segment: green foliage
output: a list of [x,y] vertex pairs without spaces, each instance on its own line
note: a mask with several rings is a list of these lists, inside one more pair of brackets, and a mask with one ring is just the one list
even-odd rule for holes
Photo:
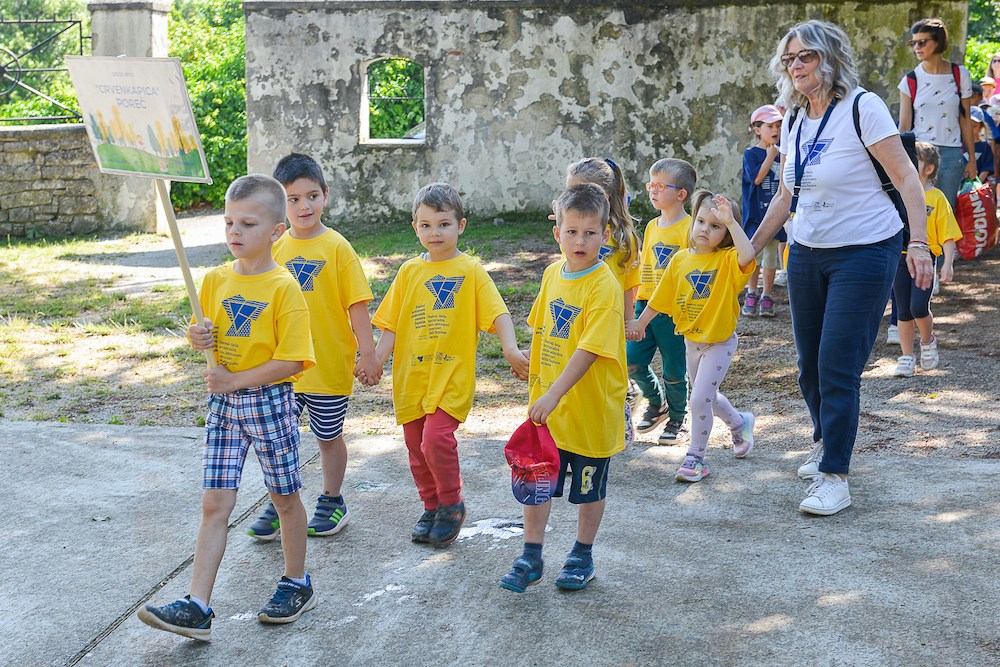
[[176,208],[184,209],[200,206],[222,207],[227,184],[247,171],[245,67],[245,20],[240,0],[175,0],[169,19],[170,54],[181,59],[195,117],[198,125],[210,172],[214,181],[212,185],[176,182],[171,185],[171,198]]
[[[0,63],[14,75],[18,65],[22,71],[20,78],[21,82],[38,90],[78,113],[79,110],[72,85],[66,72],[22,72],[26,69],[64,68],[63,55],[81,53],[81,45],[85,55],[89,52],[89,41],[80,42],[80,27],[73,26],[37,50],[27,53],[32,48],[68,26],[64,24],[9,24],[0,26],[0,45],[17,57],[16,65],[5,52],[0,52]],[[85,0],[4,0],[0,14],[6,19],[74,19],[82,21],[82,35],[89,35],[90,16]],[[56,116],[70,115],[67,111],[26,90],[18,85],[9,93],[0,97],[0,121],[5,118]],[[0,79],[0,91],[6,90],[11,83],[10,79]],[[72,123],[80,121],[71,118],[57,121],[36,121]]]
[[401,58],[390,58],[374,62],[368,69],[369,85],[369,137],[374,138],[401,138],[424,121],[424,81],[423,68],[417,63]]
[[1000,0],[969,0],[969,13],[968,34],[970,38],[974,38],[978,41],[987,41],[1000,42]]
[[970,37],[967,42],[966,49],[965,64],[972,76],[973,80],[977,80],[982,77],[987,75],[991,57],[995,54],[1000,52],[1000,40],[996,41],[982,41],[976,38]]

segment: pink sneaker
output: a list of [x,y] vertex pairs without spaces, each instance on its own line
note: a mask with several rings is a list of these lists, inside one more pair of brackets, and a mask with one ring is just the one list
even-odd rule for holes
[[701,460],[693,456],[686,456],[681,466],[677,471],[674,480],[693,483],[699,481],[710,474],[708,466]]
[[743,458],[751,452],[754,446],[754,440],[753,431],[755,423],[755,417],[751,412],[740,413],[743,417],[743,425],[738,429],[731,430],[733,445],[733,453],[736,458]]

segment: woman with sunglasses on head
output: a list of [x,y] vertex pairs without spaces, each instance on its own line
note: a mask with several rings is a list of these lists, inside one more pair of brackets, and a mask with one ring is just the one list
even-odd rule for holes
[[795,25],[780,41],[770,66],[789,111],[784,118],[780,143],[782,181],[751,243],[758,254],[790,217],[789,298],[799,371],[799,384],[814,426],[813,449],[797,474],[813,481],[799,510],[818,515],[832,515],[851,505],[847,476],[858,427],[860,404],[860,379],[874,343],[902,248],[904,227],[894,202],[882,188],[875,164],[885,171],[902,200],[910,224],[907,266],[918,287],[930,287],[932,274],[923,193],[918,176],[903,147],[889,110],[880,98],[859,88],[853,52],[846,35],[838,26],[816,20]]
[[900,132],[913,131],[917,140],[935,145],[939,153],[938,187],[945,194],[954,211],[962,177],[975,178],[975,163],[968,164],[963,154],[963,146],[969,155],[975,155],[975,139],[970,116],[972,90],[970,72],[963,66],[953,64],[943,58],[948,49],[948,32],[944,23],[938,18],[924,18],[913,24],[909,44],[920,63],[903,77],[898,86],[900,93]]
[[[995,83],[1000,81],[1000,52],[993,54],[987,66],[985,76],[993,79]],[[984,97],[988,102],[991,96],[998,91],[995,88],[990,95],[984,95]]]

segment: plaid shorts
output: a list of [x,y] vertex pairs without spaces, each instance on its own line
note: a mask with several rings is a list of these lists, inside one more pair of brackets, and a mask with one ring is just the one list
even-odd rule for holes
[[343,434],[343,427],[346,415],[348,403],[348,396],[329,395],[310,393],[296,393],[296,400],[300,411],[307,408],[310,429],[319,440],[334,440]]
[[300,412],[295,400],[291,383],[281,383],[224,394],[209,394],[203,457],[203,489],[239,489],[243,465],[250,445],[254,447],[263,472],[265,485],[268,490],[279,495],[289,495],[301,489],[298,450],[299,441],[298,420]]

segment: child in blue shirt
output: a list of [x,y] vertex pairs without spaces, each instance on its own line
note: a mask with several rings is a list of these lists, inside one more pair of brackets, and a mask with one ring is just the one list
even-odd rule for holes
[[[758,142],[744,151],[742,178],[742,226],[748,237],[752,237],[758,228],[779,185],[778,141],[781,133],[782,113],[773,105],[764,105],[755,110],[751,116],[750,128]],[[765,247],[757,258],[756,267],[750,277],[745,300],[741,312],[748,316],[774,317],[774,308],[772,294],[778,267],[779,245],[787,239],[782,229]],[[757,287],[761,269],[763,269],[764,284],[762,293],[758,298]]]

